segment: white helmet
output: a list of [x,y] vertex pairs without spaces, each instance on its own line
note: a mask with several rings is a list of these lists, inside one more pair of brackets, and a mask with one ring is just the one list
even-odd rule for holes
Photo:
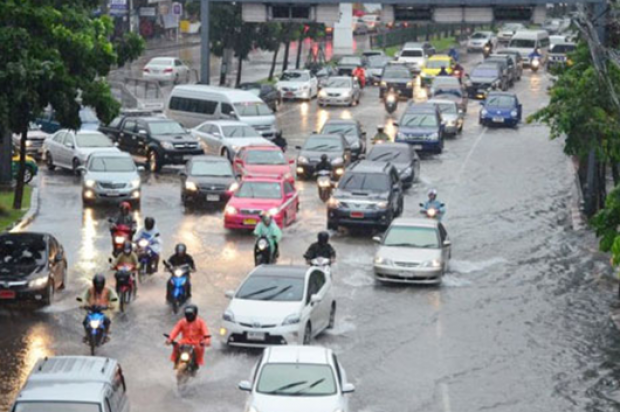
[[437,190],[435,189],[430,189],[428,193],[428,197],[434,199],[437,197]]

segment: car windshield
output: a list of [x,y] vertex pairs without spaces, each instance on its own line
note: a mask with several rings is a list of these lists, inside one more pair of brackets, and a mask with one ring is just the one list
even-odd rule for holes
[[357,135],[357,127],[353,124],[328,124],[330,123],[324,125],[321,131],[322,134],[336,134],[353,135]]
[[470,77],[487,78],[497,78],[498,76],[498,70],[494,68],[489,67],[487,68],[475,68],[472,73]]
[[536,43],[535,40],[525,39],[515,39],[513,38],[510,43],[509,47],[520,48],[524,48],[531,49],[535,48]]
[[479,33],[475,33],[470,37],[473,39],[486,39],[488,38],[488,34],[484,33],[481,33],[477,32]]
[[47,261],[46,245],[42,237],[29,235],[5,235],[0,238],[0,266],[14,266],[21,265],[25,266],[36,265],[42,265]]
[[229,162],[217,161],[212,162],[206,161],[194,161],[191,166],[190,175],[193,176],[205,176],[228,177],[233,177],[233,172]]
[[571,44],[572,45],[562,44],[556,44],[551,48],[550,52],[553,53],[560,53],[564,54],[572,52],[575,50],[576,46]]
[[279,276],[259,275],[255,275],[249,277],[240,288],[236,294],[235,299],[266,301],[276,301],[287,302],[302,301],[304,294],[304,278],[296,278]]
[[328,396],[336,394],[337,388],[332,369],[329,365],[315,364],[302,364],[298,363],[284,364],[271,363],[264,366],[261,371],[257,386],[257,392],[265,394],[284,396]]
[[279,183],[275,182],[257,182],[247,181],[242,183],[240,187],[235,194],[235,197],[239,198],[262,199],[281,199],[282,197],[281,187]]
[[462,98],[463,92],[459,86],[458,88],[451,86],[443,86],[434,87],[434,96],[439,97],[443,99],[447,99]]
[[395,226],[392,226],[389,230],[384,239],[383,244],[385,246],[395,246],[419,248],[435,249],[439,248],[439,241],[436,229],[427,227]]
[[424,54],[423,50],[419,49],[411,49],[407,50],[403,50],[401,54],[399,55],[402,57],[422,57],[425,55]]
[[361,66],[362,64],[361,59],[357,57],[351,57],[343,57],[339,62],[340,65],[352,65]]
[[247,102],[243,103],[238,103],[234,104],[237,114],[242,117],[261,116],[271,115],[273,113],[266,104],[262,102]]
[[435,103],[435,104],[439,109],[441,113],[453,114],[457,114],[457,109],[456,104],[452,103]]
[[460,88],[461,86],[457,78],[448,76],[438,76],[433,79],[432,86],[434,87],[449,86],[458,87]]
[[76,136],[77,147],[82,147],[99,148],[104,147],[112,147],[114,146],[111,140],[106,136],[102,134],[96,133],[78,133]]
[[149,123],[149,127],[152,134],[159,135],[177,134],[181,134],[186,133],[182,126],[178,123],[173,121],[165,121],[161,122],[153,122]]
[[383,144],[378,146],[374,146],[367,156],[368,160],[372,161],[391,162],[410,162],[410,153],[408,149],[401,149],[386,147]]
[[450,66],[449,61],[443,60],[429,60],[426,65],[427,68],[434,69],[440,69],[441,67],[445,67],[446,69]]
[[352,82],[351,78],[330,78],[326,83],[324,87],[329,88],[352,88]]
[[100,408],[98,404],[93,403],[71,402],[43,402],[38,401],[34,402],[18,402],[15,406],[14,412],[100,412]]
[[225,137],[232,138],[256,138],[261,137],[255,129],[249,126],[245,125],[236,125],[234,126],[222,126],[223,133]]
[[343,151],[343,149],[341,141],[335,138],[309,137],[305,142],[303,148],[305,150],[311,151],[328,152],[339,152]]
[[411,79],[411,74],[408,69],[402,67],[394,66],[387,66],[381,78],[386,79]]
[[489,96],[486,102],[486,106],[504,108],[512,108],[516,106],[516,102],[514,97],[510,96]]
[[368,67],[373,68],[381,68],[387,65],[387,64],[390,60],[390,58],[385,56],[372,56],[368,58]]
[[99,121],[94,111],[90,109],[83,109],[79,111],[79,116],[82,123],[98,123]]
[[148,65],[167,66],[171,66],[172,64],[172,59],[168,58],[153,58],[148,64]]
[[281,150],[251,150],[248,151],[245,159],[245,163],[252,165],[284,165],[288,164]]
[[132,159],[128,157],[98,157],[100,156],[94,158],[90,161],[88,170],[92,172],[131,172],[136,170],[136,167]]
[[349,191],[387,192],[390,187],[390,183],[388,175],[381,173],[352,173],[345,176],[339,184],[338,187],[344,190]]
[[437,119],[434,113],[405,113],[402,118],[399,124],[400,127],[433,127],[437,126]]
[[282,74],[281,79],[283,81],[305,81],[303,82],[310,80],[310,77],[308,73],[304,72],[286,72]]

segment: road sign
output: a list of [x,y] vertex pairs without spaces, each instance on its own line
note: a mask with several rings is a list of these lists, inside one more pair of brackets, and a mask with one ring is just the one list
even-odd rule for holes
[[183,7],[181,3],[177,2],[176,2],[172,4],[172,14],[177,16],[181,16],[183,11]]

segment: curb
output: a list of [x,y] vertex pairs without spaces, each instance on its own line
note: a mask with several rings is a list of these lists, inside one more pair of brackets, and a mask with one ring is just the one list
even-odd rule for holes
[[37,177],[35,186],[33,186],[31,196],[30,206],[28,210],[24,216],[13,223],[10,227],[6,229],[6,232],[10,232],[13,233],[18,232],[27,226],[32,223],[38,214],[40,209],[40,202],[39,177]]
[[580,231],[587,228],[587,220],[582,211],[583,198],[583,194],[577,170],[578,170],[577,159],[573,157],[568,159],[567,165],[573,181],[571,191],[571,195],[568,207],[571,215],[571,219],[572,229],[575,231]]

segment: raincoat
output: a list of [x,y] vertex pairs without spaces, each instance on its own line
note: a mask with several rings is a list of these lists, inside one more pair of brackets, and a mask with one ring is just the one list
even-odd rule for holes
[[158,226],[154,226],[150,232],[144,228],[140,229],[135,236],[136,242],[143,238],[150,241],[150,250],[157,255],[161,255],[162,246],[162,242],[160,233],[157,227]]
[[[199,344],[203,343],[210,344],[210,337],[206,338],[204,337],[210,335],[209,329],[204,321],[198,317],[193,322],[189,322],[185,319],[179,320],[171,332],[169,340],[173,342],[180,333],[182,337],[178,344],[189,344],[194,346],[197,364],[201,366],[204,365],[204,347]],[[174,362],[176,362],[177,356],[177,349],[176,345],[170,358]]]
[[261,218],[261,221],[257,224],[253,233],[257,238],[262,236],[266,237],[270,245],[271,252],[273,257],[276,251],[276,247],[280,242],[282,238],[282,233],[280,229],[274,219],[271,220],[271,224],[267,228]]
[[375,143],[380,141],[383,142],[389,142],[390,140],[389,136],[384,132],[377,132],[373,138],[372,139],[372,143]]
[[115,309],[115,302],[118,301],[118,296],[114,288],[109,287],[105,287],[100,295],[95,293],[94,286],[91,286],[83,292],[81,297],[83,305],[88,306],[92,306],[96,305],[98,306],[109,307],[104,313],[108,318],[110,313]]
[[442,206],[440,200],[439,202],[436,198],[435,200],[429,200],[425,202],[424,206],[424,210],[427,210],[432,208],[438,211],[439,213],[437,217],[440,221],[444,214],[445,216],[445,207]]

